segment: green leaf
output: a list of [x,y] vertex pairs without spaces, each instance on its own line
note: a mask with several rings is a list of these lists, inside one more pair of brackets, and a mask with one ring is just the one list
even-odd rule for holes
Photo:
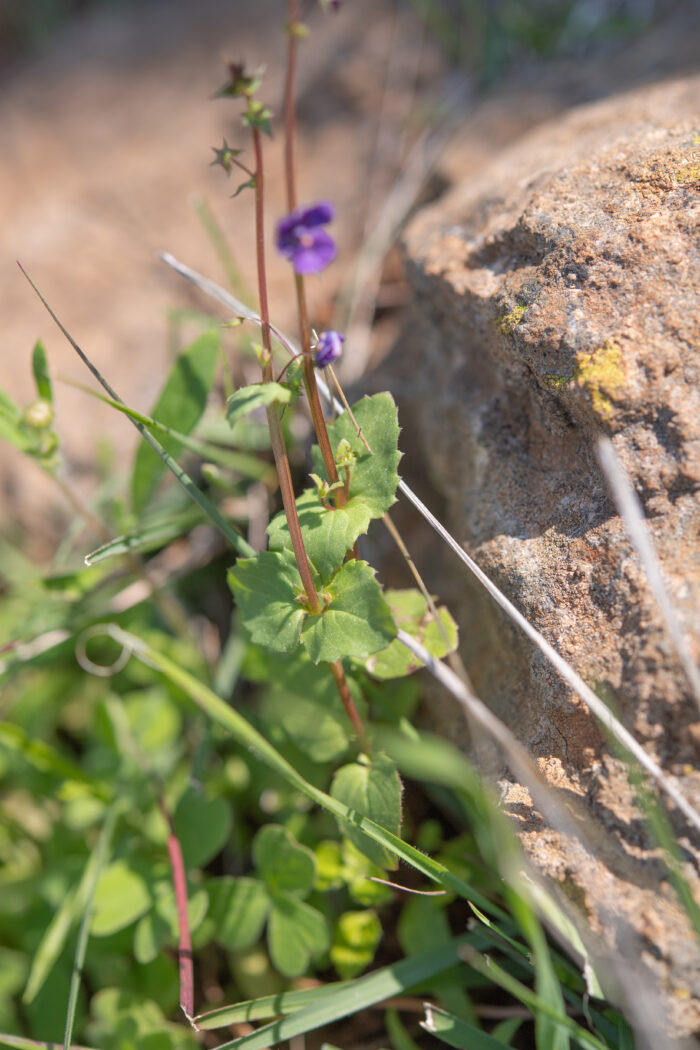
[[368,911],[349,911],[341,914],[336,924],[330,954],[331,961],[342,980],[355,977],[365,969],[372,961],[382,936],[381,924],[375,912]]
[[180,798],[174,814],[175,829],[181,845],[185,867],[190,869],[202,867],[220,852],[230,835],[232,818],[229,803],[221,797],[209,799],[199,790],[190,786]]
[[329,605],[321,614],[307,617],[302,626],[302,642],[314,663],[321,661],[331,662],[349,656],[364,657],[384,647],[387,641],[395,636],[396,628],[372,568],[365,562],[353,560],[345,563],[335,575],[325,591],[330,597]]
[[253,858],[271,896],[282,894],[302,899],[308,896],[313,886],[316,874],[316,860],[312,851],[297,843],[290,832],[284,827],[277,825],[266,825],[258,831],[253,842]]
[[[327,667],[314,665],[301,650],[292,661],[277,658],[274,662],[272,680],[262,702],[263,717],[267,723],[279,726],[301,751],[317,762],[334,761],[344,754],[353,735],[353,729],[338,694],[333,677]],[[348,678],[348,685],[361,718],[365,709],[361,690],[353,679]]]
[[315,664],[322,661],[332,662],[345,656],[363,657],[384,647],[395,634],[396,629],[371,567],[365,562],[351,561],[342,566],[323,593],[328,606],[318,615],[310,615],[297,600],[301,584],[294,556],[290,551],[267,551],[252,559],[239,559],[229,572],[228,579],[239,607],[243,623],[253,642],[280,652],[290,652],[297,646],[300,635],[307,652]]
[[[219,353],[219,331],[213,330],[203,334],[178,356],[151,414],[159,422],[176,428],[185,435],[190,434],[202,417],[213,382]],[[134,464],[131,484],[132,502],[136,514],[140,514],[148,502],[166,469],[162,460],[149,445],[142,443],[138,446]],[[174,459],[182,449],[181,443],[169,436],[162,437],[162,446]]]
[[319,911],[302,901],[286,896],[275,898],[268,922],[268,945],[272,961],[278,971],[285,976],[292,977],[300,976],[306,971],[312,958],[320,955],[327,950],[329,942],[328,926],[325,918]]
[[236,599],[242,621],[253,642],[279,652],[291,652],[298,644],[305,612],[296,598],[301,589],[301,582],[293,554],[289,551],[275,552],[262,552],[254,558],[238,559],[233,568],[229,570],[228,581]]
[[107,936],[128,926],[148,910],[151,905],[151,898],[146,882],[121,859],[110,865],[103,873],[98,882],[94,900],[94,912],[90,929],[93,936]]
[[217,942],[225,948],[240,951],[248,949],[258,941],[262,933],[270,906],[270,900],[264,885],[258,880],[244,877],[236,878],[225,876],[208,883],[210,898],[210,916],[214,922],[214,935]]
[[28,451],[32,445],[29,436],[22,428],[22,413],[9,396],[0,390],[0,437],[21,451]]
[[53,404],[53,394],[46,353],[43,345],[41,341],[37,341],[34,346],[32,356],[32,369],[38,395],[42,399],[50,404]]
[[241,418],[257,409],[266,407],[274,403],[288,405],[292,400],[294,392],[290,386],[275,382],[260,383],[249,385],[239,389],[227,399],[226,417],[231,427]]
[[[327,428],[334,452],[343,439],[348,441],[356,457],[356,461],[350,471],[349,498],[361,497],[374,517],[381,517],[396,501],[395,493],[399,482],[397,468],[401,455],[397,447],[399,430],[396,406],[390,394],[380,393],[362,399],[352,407],[353,414],[372,450],[371,454],[359,436],[348,414],[344,414]],[[314,447],[314,469],[319,475],[326,477],[320,450]]]
[[[179,928],[177,906],[172,881],[169,879],[157,886],[157,897],[154,910],[157,916],[167,924],[170,940],[176,941],[179,934]],[[191,934],[197,930],[206,916],[209,906],[209,895],[202,887],[188,890],[187,907],[188,922]]]
[[[423,645],[434,657],[441,658],[456,649],[458,640],[457,626],[447,609],[443,607],[438,609],[442,632],[434,619],[423,595],[416,589],[386,590],[384,596],[398,627],[404,630]],[[391,679],[410,674],[424,666],[422,661],[395,638],[386,649],[372,655],[365,663],[366,670],[377,679]]]
[[[307,556],[323,581],[327,582],[343,561],[347,552],[352,548],[359,536],[366,533],[373,515],[369,503],[362,497],[353,498],[342,508],[325,508],[321,502],[316,489],[307,489],[296,501],[297,509]],[[285,513],[281,512],[272,521],[267,529],[271,549],[292,549]]]
[[425,1020],[420,1022],[422,1028],[441,1041],[458,1050],[501,1050],[505,1044],[437,1006],[426,1004],[426,1011]]
[[[344,766],[335,774],[331,787],[331,795],[344,803],[351,810],[368,817],[373,821],[398,836],[401,828],[401,807],[402,785],[394,762],[383,753],[375,753],[370,757],[361,755],[358,762]],[[397,868],[397,858],[381,845],[371,841],[355,827],[343,824],[340,829],[365,856],[381,868]]]
[[133,947],[136,960],[143,965],[150,963],[158,956],[163,946],[167,943],[170,936],[170,924],[153,909],[139,920],[135,930]]

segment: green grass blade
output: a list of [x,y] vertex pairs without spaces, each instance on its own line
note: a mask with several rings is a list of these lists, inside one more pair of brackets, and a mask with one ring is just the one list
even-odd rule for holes
[[[219,353],[219,332],[215,329],[204,333],[180,353],[176,357],[151,414],[155,418],[170,426],[176,426],[183,434],[190,434],[203,415],[214,379]],[[140,514],[153,494],[166,469],[164,462],[147,444],[140,443],[136,451],[131,481],[132,504],[136,513]],[[175,458],[181,452],[181,442],[169,437],[163,441],[167,451]]]
[[252,454],[223,448],[216,444],[196,438],[146,414],[134,409],[120,401],[102,394],[81,383],[71,381],[68,385],[109,406],[129,418],[132,422],[141,424],[149,430],[166,436],[176,443],[209,461],[231,469],[248,478],[255,480],[265,480],[274,469],[271,464]]
[[424,1030],[456,1050],[501,1050],[506,1044],[457,1017],[445,1010],[433,1005],[426,1004],[425,1020],[419,1023]]
[[101,833],[95,848],[88,860],[77,888],[66,897],[47,928],[35,952],[22,1001],[29,1004],[37,995],[56,963],[62,951],[69,933],[81,912],[84,912],[91,898],[104,861],[104,854],[108,847],[116,818],[115,811],[115,803],[107,812]]
[[197,508],[188,506],[186,510],[148,525],[136,529],[130,533],[116,537],[83,557],[85,565],[92,566],[110,558],[139,552],[144,553],[162,547],[189,531],[203,520]]
[[501,987],[533,1012],[535,1018],[541,1013],[556,1022],[557,1026],[569,1032],[584,1050],[609,1050],[609,1046],[585,1030],[562,1011],[557,1010],[546,1000],[509,974],[489,957],[482,956],[466,943],[460,951],[461,958],[480,974]]
[[132,651],[135,655],[163,672],[173,683],[177,685],[212,719],[229,732],[244,747],[251,750],[263,762],[318,805],[363,831],[372,839],[396,854],[409,865],[432,881],[476,904],[485,912],[502,917],[503,912],[477,890],[448,870],[445,866],[429,857],[380,826],[309,783],[294,768],[263,736],[238,713],[200,681],[142,640],[113,624],[104,624],[105,632]]
[[328,983],[312,989],[302,989],[264,996],[257,999],[218,1008],[195,1017],[194,1022],[201,1030],[210,1030],[228,1026],[235,1023],[263,1020],[295,1013],[302,1008],[315,1003],[319,1000],[344,988],[352,986],[353,981]]
[[99,878],[108,857],[113,831],[123,804],[121,799],[117,799],[108,809],[95,847],[88,862],[85,880],[81,880],[83,915],[78,934],[71,980],[64,1035],[63,1050],[70,1050],[77,1002],[92,916],[92,906]]
[[289,1016],[265,1026],[257,1031],[219,1046],[216,1050],[259,1050],[317,1029],[351,1014],[358,1013],[388,998],[403,994],[406,990],[422,983],[453,967],[459,959],[459,949],[464,940],[457,939],[450,944],[439,949],[406,959],[357,979],[334,994],[327,996]]
[[[234,549],[243,556],[253,556],[256,551],[236,532],[215,507],[198,488],[193,481],[169,454],[159,441],[152,435],[144,424],[132,419],[133,424],[145,440],[163,461],[167,468],[171,471],[193,501],[199,505],[206,515],[220,530]],[[22,271],[52,318],[83,362],[112,399],[121,404],[125,404],[92,363],[59,319],[30,277]]]
[[[19,1036],[12,1034],[0,1034],[0,1046],[4,1046],[18,1050],[61,1050],[63,1044],[50,1042],[42,1040],[36,1040]],[[91,1048],[86,1047],[76,1044],[72,1044],[71,1050],[91,1050]]]

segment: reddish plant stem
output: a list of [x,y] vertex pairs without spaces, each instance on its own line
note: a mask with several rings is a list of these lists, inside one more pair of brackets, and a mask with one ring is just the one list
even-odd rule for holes
[[187,906],[187,887],[185,866],[181,846],[175,830],[173,818],[164,801],[159,799],[159,807],[169,827],[167,845],[171,866],[178,921],[178,955],[180,998],[180,1006],[189,1021],[194,1017],[194,983],[191,938]]
[[369,745],[364,727],[350,692],[341,661],[337,660],[329,665],[335,681],[337,689],[344,706],[347,715],[356,731],[363,751],[369,754]]
[[[267,407],[267,416],[273,454],[293,550],[310,612],[315,615],[321,611],[321,605],[308,561],[298,518],[290,469],[281,428],[278,407],[274,403]],[[255,188],[256,247],[261,328],[264,355],[263,366],[263,382],[271,382],[273,378],[268,298],[267,291],[265,259],[263,202],[264,198],[264,174],[261,138],[259,128],[253,127],[252,131],[256,162]]]
[[[330,441],[316,382],[311,345],[311,331],[306,300],[303,276],[295,273],[295,282],[301,341],[304,383],[313,423],[319,446],[330,484],[335,484],[340,480]],[[299,17],[298,0],[288,0],[288,10],[289,20],[284,112],[285,122],[285,176],[288,212],[293,212],[297,205],[295,151],[296,114],[295,109],[295,88],[298,36],[296,31]],[[342,664],[340,660],[330,665],[337,689],[347,714],[356,731],[363,750],[368,751],[368,744],[365,731],[348,686]],[[342,507],[348,502],[345,488],[339,488],[334,491],[335,506]],[[354,556],[358,557],[355,546]]]
[[[330,484],[335,484],[339,479],[316,382],[311,345],[311,334],[303,276],[295,273],[295,284],[301,340],[304,382],[314,427]],[[295,86],[297,59],[298,36],[296,28],[299,21],[298,0],[288,0],[288,43],[285,85],[284,117],[285,121],[285,181],[288,212],[293,212],[297,205],[295,154],[296,133]],[[337,506],[344,506],[346,501],[343,489],[336,489],[334,496]]]

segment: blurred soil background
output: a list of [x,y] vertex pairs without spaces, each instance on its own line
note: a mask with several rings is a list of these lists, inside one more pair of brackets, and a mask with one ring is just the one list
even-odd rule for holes
[[[246,284],[254,287],[251,198],[247,193],[231,200],[233,187],[209,161],[224,135],[233,146],[246,145],[236,103],[212,97],[226,78],[226,59],[268,65],[262,96],[278,114],[281,108],[285,7],[281,0],[208,0],[175,5],[162,0],[66,2],[4,0],[0,13],[0,312],[4,323],[0,386],[22,403],[33,398],[29,354],[36,338],[44,340],[53,372],[83,383],[93,382],[44,311],[14,263],[19,258],[73,335],[130,406],[148,412],[164,379],[169,358],[186,337],[172,311],[212,307],[156,257],[165,249],[224,285],[228,276],[198,214],[205,205],[223,228]],[[302,46],[299,119],[299,198],[304,203],[326,197],[336,204],[339,261],[310,285],[314,325],[352,320],[345,368],[348,382],[377,365],[398,336],[406,294],[398,254],[390,247],[399,221],[420,204],[478,173],[495,154],[535,125],[570,106],[697,68],[696,40],[690,31],[697,0],[390,0],[347,0],[337,15],[304,5],[311,36]],[[94,488],[97,439],[108,439],[115,473],[126,471],[136,436],[127,421],[77,390],[58,384],[56,399],[66,476],[87,495]],[[34,465],[3,445],[0,471],[2,531],[37,553],[53,550],[69,516],[49,482]],[[280,327],[293,327],[293,297],[288,268],[270,252],[272,312]],[[284,211],[280,131],[268,151],[268,229]],[[359,270],[352,268],[363,244]]]

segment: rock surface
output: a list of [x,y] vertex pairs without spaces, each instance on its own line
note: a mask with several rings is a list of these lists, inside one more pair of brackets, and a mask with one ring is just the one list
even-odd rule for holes
[[[409,275],[417,302],[415,327],[402,353],[402,374],[415,377],[405,390],[403,420],[415,419],[433,482],[446,499],[449,527],[489,575],[616,712],[696,807],[700,806],[699,716],[650,594],[645,576],[611,501],[593,450],[597,436],[607,432],[643,503],[673,599],[696,660],[700,655],[700,298],[698,294],[700,198],[700,77],[659,84],[572,111],[565,118],[546,123],[501,154],[492,166],[417,215],[404,238]],[[459,579],[449,561],[441,590],[461,619],[464,653],[478,693],[517,733],[562,798],[576,797],[586,813],[597,848],[593,857],[544,823],[524,790],[487,749],[468,743],[501,784],[525,846],[538,867],[556,880],[564,896],[582,906],[594,928],[640,958],[663,991],[676,1032],[700,1028],[700,958],[654,843],[650,840],[622,765],[585,708],[473,581]],[[669,815],[684,852],[684,873],[698,893],[698,844],[677,812]],[[450,708],[439,715],[452,736],[459,732],[461,716]]]

